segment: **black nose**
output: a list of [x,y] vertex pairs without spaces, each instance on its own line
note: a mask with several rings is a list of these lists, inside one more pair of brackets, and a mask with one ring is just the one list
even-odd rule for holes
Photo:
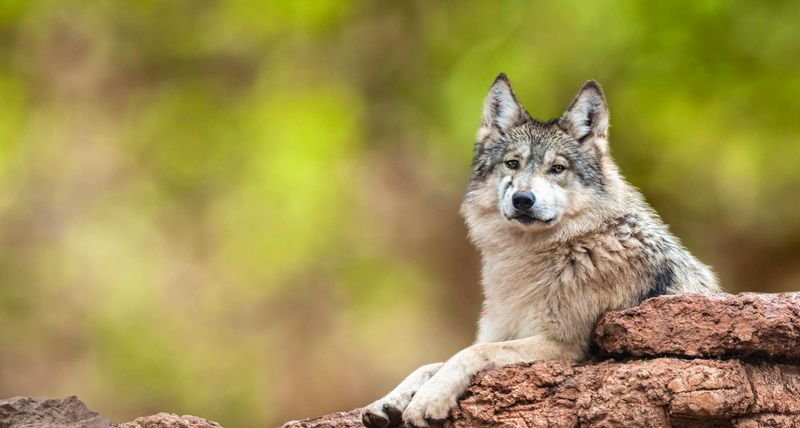
[[535,195],[530,192],[521,192],[515,193],[512,197],[512,204],[515,209],[520,210],[528,210],[534,205],[535,201]]

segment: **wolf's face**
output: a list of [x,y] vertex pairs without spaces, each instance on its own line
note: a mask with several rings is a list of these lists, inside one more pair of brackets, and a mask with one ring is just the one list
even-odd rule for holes
[[565,217],[577,214],[586,204],[586,200],[594,191],[602,189],[603,179],[593,152],[582,150],[580,143],[561,131],[554,125],[529,124],[516,129],[498,142],[498,158],[493,160],[494,166],[489,181],[496,181],[499,211],[506,219],[527,225],[547,227],[556,224]]
[[533,231],[556,226],[566,219],[577,217],[599,196],[604,192],[607,180],[604,174],[603,159],[607,154],[607,138],[608,116],[605,100],[598,84],[592,81],[585,84],[561,119],[542,122],[532,119],[517,99],[507,78],[502,73],[494,83],[485,101],[483,117],[476,144],[472,178],[463,209],[469,223],[482,220],[487,216],[495,216],[509,226]]

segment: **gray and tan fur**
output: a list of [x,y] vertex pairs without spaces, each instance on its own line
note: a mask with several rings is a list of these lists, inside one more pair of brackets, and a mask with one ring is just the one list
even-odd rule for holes
[[485,101],[475,152],[472,176],[461,210],[469,229],[470,237],[482,255],[482,281],[485,298],[476,343],[442,363],[429,364],[416,370],[389,394],[365,408],[362,421],[371,428],[400,425],[425,426],[445,418],[476,372],[487,368],[545,359],[585,359],[594,323],[604,311],[633,306],[647,298],[663,294],[719,291],[713,272],[689,253],[634,188],[624,180],[608,150],[609,113],[603,93],[598,83],[589,80],[581,89],[560,119],[543,122],[533,119],[519,102],[506,76],[502,73],[494,82]]

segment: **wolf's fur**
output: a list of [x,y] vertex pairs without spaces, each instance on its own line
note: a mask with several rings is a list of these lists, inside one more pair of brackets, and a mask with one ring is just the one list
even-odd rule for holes
[[[486,368],[544,359],[581,359],[586,356],[594,323],[604,311],[634,306],[646,298],[664,294],[719,291],[714,273],[685,250],[635,188],[625,181],[608,151],[608,108],[600,86],[594,81],[586,82],[561,118],[545,122],[534,120],[521,105],[504,73],[494,81],[484,104],[483,118],[476,143],[472,177],[461,210],[469,229],[470,237],[482,254],[482,280],[485,299],[476,343],[461,351],[446,362],[422,366],[385,397],[365,408],[363,421],[370,427],[396,426],[403,422],[420,427],[445,418],[475,373]],[[514,195],[529,195],[535,200],[530,208],[513,202]]]

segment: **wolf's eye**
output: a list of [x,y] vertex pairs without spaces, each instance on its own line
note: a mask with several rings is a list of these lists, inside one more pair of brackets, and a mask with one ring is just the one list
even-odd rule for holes
[[519,168],[519,161],[513,159],[505,162],[505,165],[509,168],[513,170],[515,170]]
[[550,172],[555,173],[553,174],[558,174],[562,173],[565,169],[564,165],[556,164],[550,168]]

